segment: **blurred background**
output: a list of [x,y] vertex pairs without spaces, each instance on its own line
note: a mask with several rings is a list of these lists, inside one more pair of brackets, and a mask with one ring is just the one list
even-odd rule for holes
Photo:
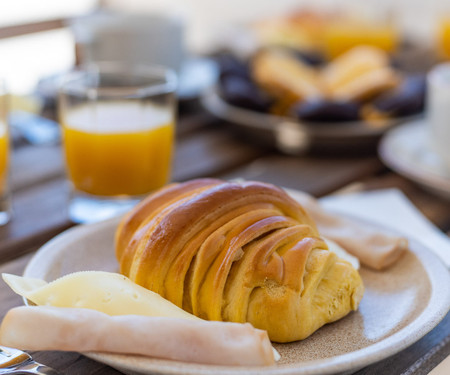
[[183,19],[186,31],[185,38],[187,48],[191,53],[205,54],[210,53],[223,42],[231,25],[242,25],[258,20],[285,15],[303,8],[329,11],[346,7],[352,12],[361,11],[374,17],[389,14],[402,38],[413,40],[424,45],[437,47],[440,32],[442,31],[445,15],[450,13],[448,1],[442,0],[430,0],[425,2],[420,0],[365,0],[363,8],[358,0],[317,0],[313,1],[301,0],[231,0],[225,1],[215,0],[67,0],[63,2],[56,0],[42,0],[38,2],[31,0],[2,1],[0,16],[0,75],[6,77],[11,90],[18,93],[25,93],[33,90],[40,78],[69,69],[74,65],[76,59],[74,30],[70,26],[72,21],[78,17],[101,11],[125,12],[143,15],[158,12],[174,14]]
[[[310,121],[378,120],[379,112],[365,108],[369,100],[394,89],[403,90],[399,82],[406,82],[407,90],[413,87],[414,95],[408,95],[407,111],[391,111],[383,117],[403,117],[421,112],[423,108],[424,83],[410,85],[407,74],[425,73],[436,63],[450,59],[450,4],[444,0],[367,0],[363,2],[355,0],[281,0],[275,1],[259,0],[68,0],[63,2],[56,0],[17,0],[13,2],[2,2],[0,14],[0,76],[4,78],[11,95],[12,127],[26,133],[31,128],[29,114],[39,114],[48,107],[54,110],[61,77],[76,66],[103,60],[120,60],[130,64],[157,64],[169,66],[178,73],[180,84],[178,92],[180,101],[200,98],[205,91],[219,81],[219,95],[226,103],[268,114],[294,116],[297,120]],[[353,104],[344,108],[344,117],[333,118],[334,114],[343,109],[321,105],[319,116],[309,108],[292,111],[292,104],[312,97],[300,90],[292,100],[285,102],[286,90],[297,89],[282,87],[282,101],[276,98],[279,85],[263,81],[272,74],[261,67],[274,61],[254,63],[257,52],[266,47],[281,46],[297,53],[307,65],[323,66],[357,45],[371,45],[385,55],[375,59],[386,61],[377,65],[375,70],[381,68],[386,86],[376,88],[376,96],[370,83],[363,84],[364,93],[354,98],[355,93],[335,94],[334,101],[357,102],[359,112],[355,115]],[[351,70],[358,64],[366,72],[366,61],[373,59],[363,52],[362,57],[347,59]],[[233,112],[222,113],[215,103],[206,103],[207,109],[215,115],[233,121]],[[50,141],[57,139],[58,134],[41,122],[39,132],[47,136]],[[301,81],[310,82],[304,67],[295,67]],[[360,90],[361,79],[350,89]],[[271,99],[269,104],[265,97],[268,92]],[[231,66],[232,80],[227,78]]]

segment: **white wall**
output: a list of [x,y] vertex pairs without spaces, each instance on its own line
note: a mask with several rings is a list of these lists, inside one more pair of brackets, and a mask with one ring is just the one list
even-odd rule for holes
[[12,25],[14,24],[38,21],[47,19],[71,16],[75,14],[80,14],[90,9],[96,5],[97,0],[0,0],[0,26]]

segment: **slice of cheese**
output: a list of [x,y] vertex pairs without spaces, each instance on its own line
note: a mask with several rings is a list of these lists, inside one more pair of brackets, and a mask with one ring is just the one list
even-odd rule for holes
[[2,275],[3,279],[14,292],[22,296],[39,288],[48,284],[47,282],[41,279],[31,278],[27,278],[9,274],[3,273]]
[[42,280],[17,276],[9,274],[2,274],[3,280],[10,286],[13,291],[37,305],[64,307],[88,308],[103,312],[109,315],[126,315],[130,314],[152,316],[182,318],[196,320],[201,320],[193,315],[183,310],[161,296],[134,283],[126,277],[119,274],[100,271],[84,271],[69,274],[49,283]]
[[[197,320],[203,320],[178,307],[158,294],[136,284],[123,275],[100,271],[82,271],[69,274],[49,283],[43,280],[24,277],[3,273],[2,278],[13,291],[37,305],[45,306],[85,308],[96,310],[112,316],[121,315],[141,315],[159,317],[166,317]],[[276,362],[281,358],[278,352],[272,348]]]

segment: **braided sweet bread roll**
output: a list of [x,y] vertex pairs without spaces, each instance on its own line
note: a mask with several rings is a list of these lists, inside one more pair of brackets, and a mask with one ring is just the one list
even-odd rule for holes
[[120,265],[120,272],[138,284],[158,293],[178,306],[203,319],[238,322],[249,322],[258,328],[266,330],[273,341],[286,342],[304,339],[324,324],[338,320],[357,307],[362,297],[363,287],[359,274],[349,263],[340,259],[330,251],[318,232],[314,223],[304,209],[281,189],[272,185],[256,182],[234,183],[211,179],[200,179],[178,184],[172,184],[153,194],[143,201],[122,220],[116,232],[116,255]]

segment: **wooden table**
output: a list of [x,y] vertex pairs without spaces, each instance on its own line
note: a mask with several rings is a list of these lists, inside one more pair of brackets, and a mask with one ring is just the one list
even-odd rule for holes
[[[448,233],[450,229],[450,203],[430,194],[384,167],[375,154],[363,156],[285,156],[270,148],[254,145],[230,131],[229,125],[213,118],[201,110],[195,102],[182,109],[178,131],[173,180],[180,181],[203,176],[211,176],[229,179],[239,177],[270,182],[287,187],[306,191],[317,197],[329,194],[339,189],[376,189],[394,187],[401,189],[426,216],[443,231]],[[66,209],[68,190],[64,176],[62,155],[60,146],[31,146],[19,140],[15,144],[12,163],[12,183],[14,218],[8,225],[0,228],[0,272],[21,274],[35,251],[52,237],[73,225],[68,219]],[[431,332],[409,348],[392,357],[361,370],[356,374],[426,374],[441,361],[450,354],[450,314]],[[50,365],[68,375],[83,374],[120,374],[116,370],[76,353],[52,352],[37,352],[32,354],[37,361]],[[21,299],[2,283],[0,287],[0,319],[10,308],[22,304]]]

